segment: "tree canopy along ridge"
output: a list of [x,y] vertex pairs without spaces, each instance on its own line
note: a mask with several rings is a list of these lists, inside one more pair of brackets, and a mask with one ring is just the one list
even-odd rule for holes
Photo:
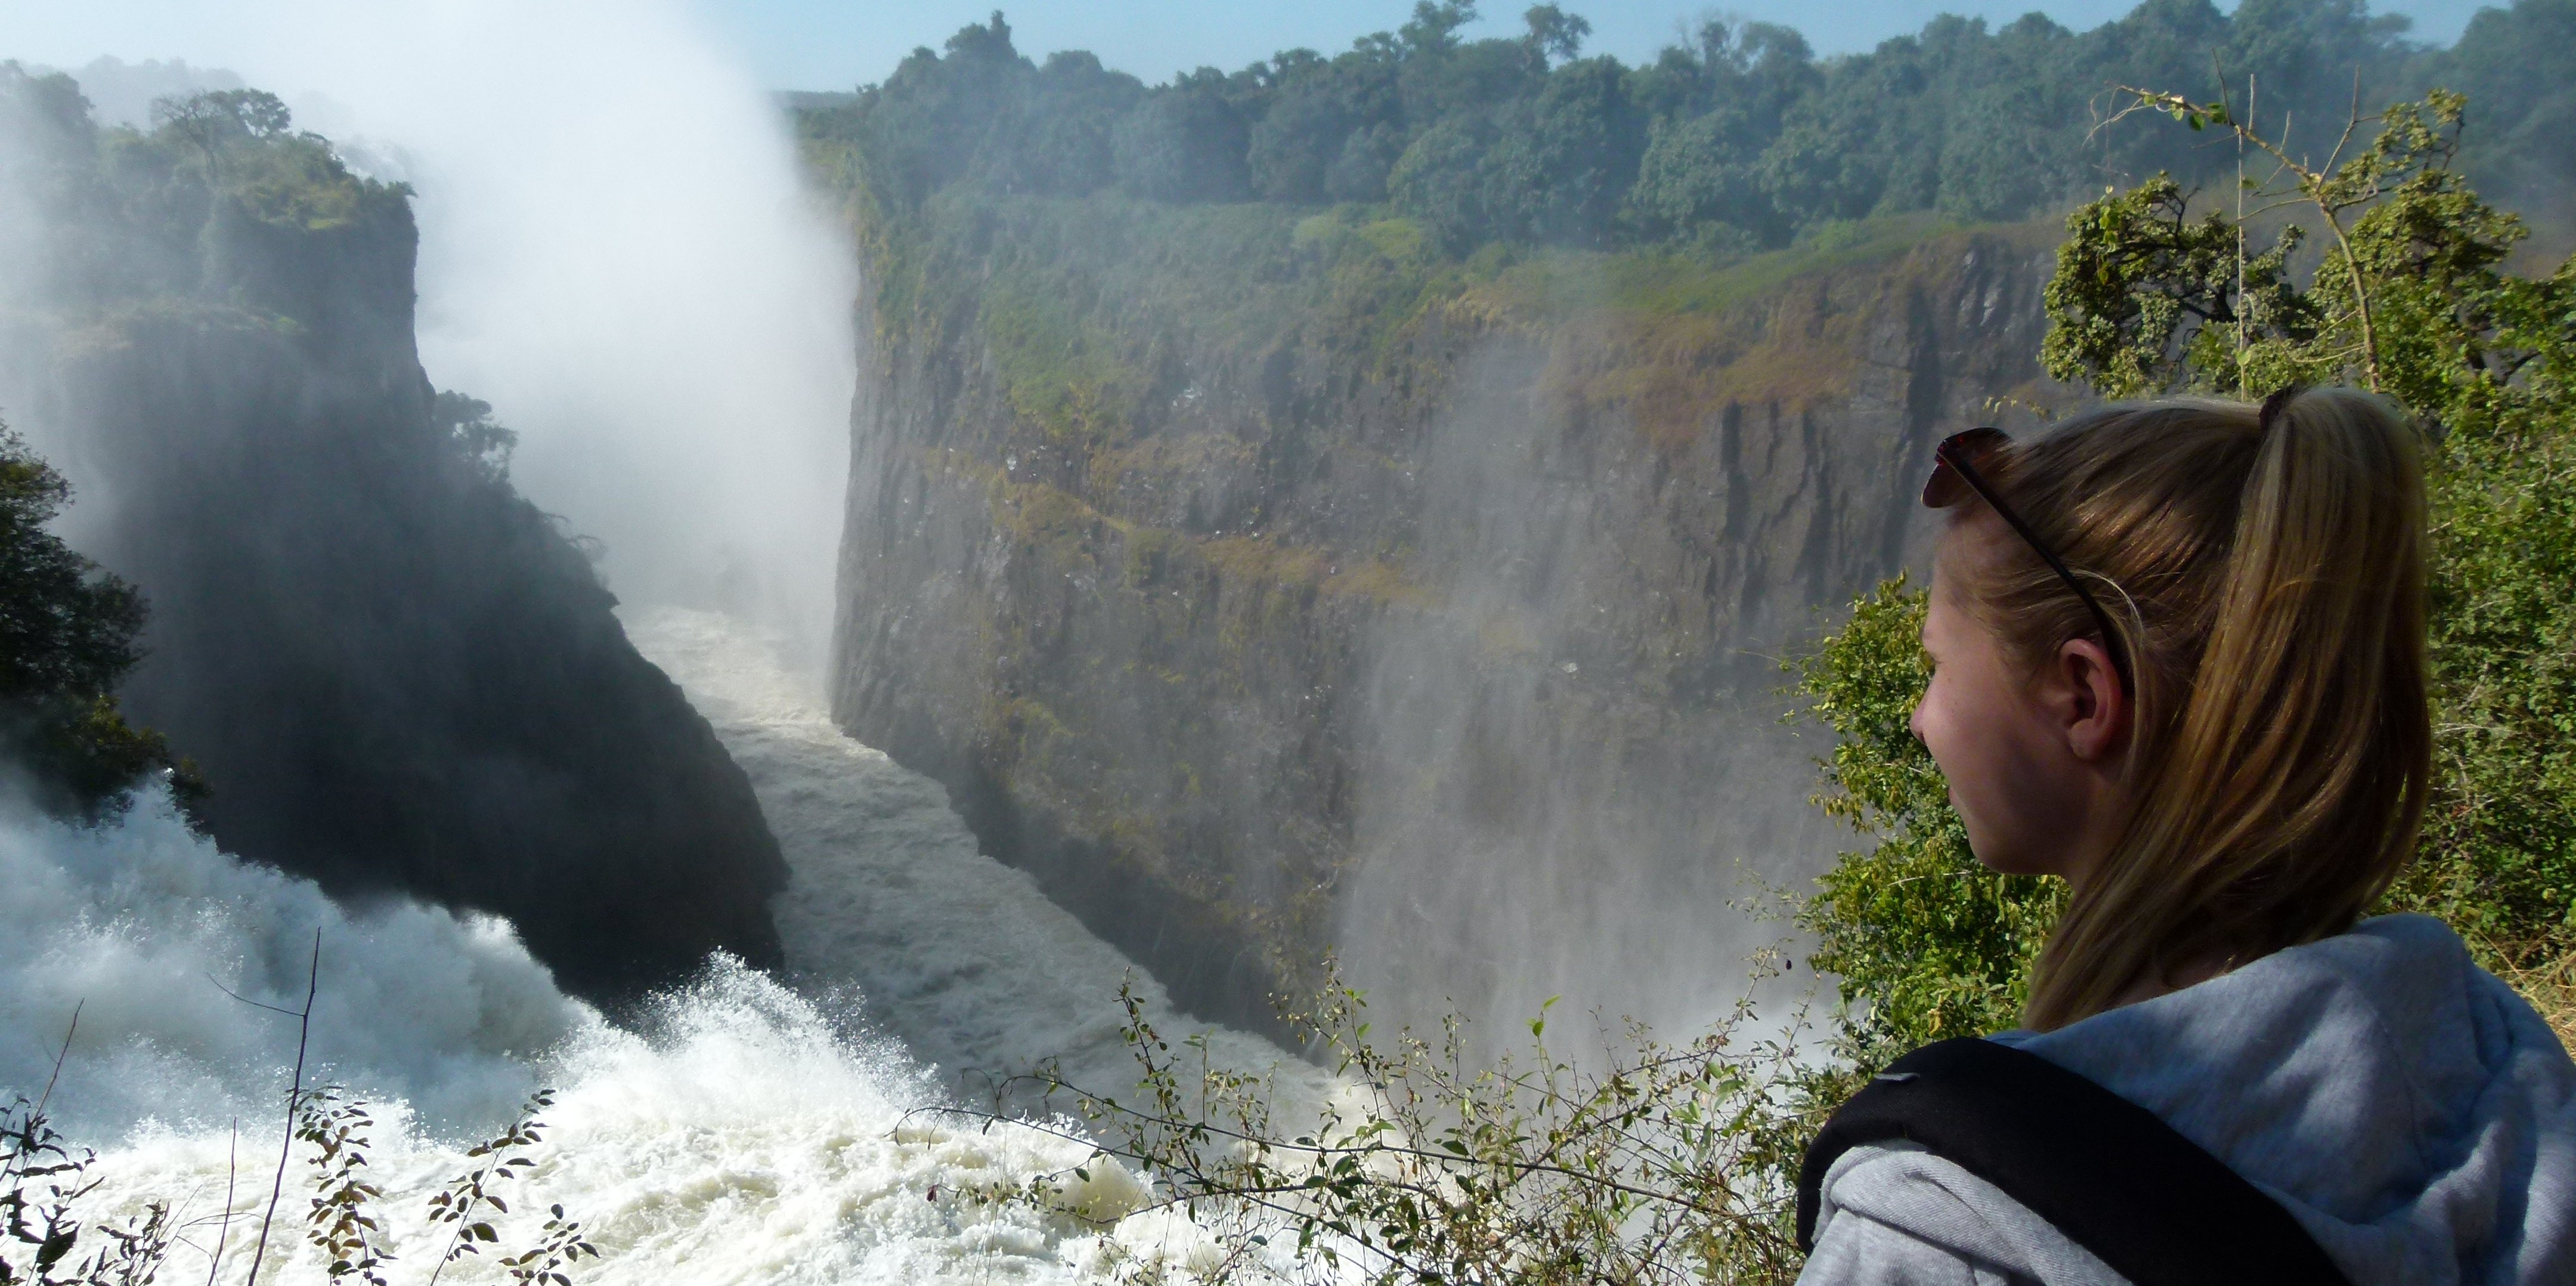
[[2214,135],[2100,126],[2123,106],[2122,84],[2200,90],[2252,82],[2287,148],[2322,153],[2355,106],[2450,87],[2485,105],[2481,150],[2463,160],[2500,195],[2562,194],[2571,170],[2576,4],[2531,0],[2482,11],[2450,50],[2409,42],[2404,18],[2372,15],[2358,0],[2250,0],[2228,15],[2206,0],[2149,0],[2121,19],[2078,33],[2035,13],[1998,28],[1948,14],[1864,54],[1818,59],[1799,32],[1773,24],[1713,20],[1641,65],[1580,53],[1588,24],[1551,3],[1528,9],[1522,37],[1464,40],[1475,0],[1421,0],[1410,21],[1334,55],[1291,49],[1231,73],[1205,67],[1151,87],[1078,50],[1025,57],[1001,13],[911,57],[848,104],[806,113],[809,136],[843,145],[880,215],[914,215],[943,190],[963,184],[1001,195],[1080,197],[1107,191],[1167,204],[1368,205],[1413,222],[1438,250],[1459,258],[1493,242],[1601,248],[1662,246],[1721,256],[1777,247],[1833,222],[1928,211],[1957,222],[2012,221],[2062,208],[2085,191],[2163,171],[2193,183],[2233,171],[2235,147]]
[[[2176,195],[2232,181],[2241,158],[2233,137],[2120,118],[2132,86],[2249,86],[2292,155],[2324,154],[2355,107],[2446,86],[2496,104],[2456,166],[2544,215],[2576,202],[2576,158],[2551,120],[2576,120],[2576,40],[2576,0],[2529,0],[2481,12],[2451,49],[2424,47],[2355,0],[2252,0],[2226,15],[2205,0],[2151,0],[2119,20],[2079,33],[2032,15],[2001,28],[1948,16],[1864,54],[1820,59],[1794,30],[1715,21],[1643,64],[1580,55],[1583,21],[1547,4],[1528,10],[1521,38],[1464,40],[1475,6],[1449,0],[1333,56],[1293,49],[1232,73],[1205,68],[1150,86],[1080,51],[1024,56],[1002,14],[912,54],[883,82],[797,113],[802,144],[822,183],[842,198],[867,263],[867,301],[881,339],[936,349],[957,338],[989,340],[1021,415],[1059,442],[1105,442],[1193,384],[1184,371],[1214,361],[1255,368],[1284,345],[1331,352],[1337,378],[1391,392],[1430,413],[1460,343],[1491,330],[1608,318],[1639,390],[1750,351],[1705,341],[1711,323],[1673,319],[1769,309],[1780,291],[1818,270],[1888,258],[1973,228],[2052,217],[2103,190],[2169,174]],[[1769,353],[1761,386],[1812,395],[1835,381]]]

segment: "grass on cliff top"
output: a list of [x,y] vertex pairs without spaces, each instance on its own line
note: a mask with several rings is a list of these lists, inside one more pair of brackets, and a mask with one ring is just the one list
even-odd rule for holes
[[[910,214],[853,206],[877,277],[881,327],[905,335],[927,320],[977,316],[1006,343],[1031,333],[1032,305],[1056,311],[1045,330],[1115,337],[1124,366],[1151,375],[1161,348],[1258,352],[1305,337],[1367,366],[1380,363],[1415,322],[1444,305],[1467,302],[1464,315],[1505,324],[1545,324],[1571,313],[1607,311],[1641,317],[1717,314],[1752,305],[1801,278],[1882,261],[1962,227],[1925,213],[1826,225],[1784,249],[1732,258],[1658,249],[1604,252],[1555,247],[1487,246],[1464,260],[1443,255],[1421,227],[1378,206],[1347,205],[1316,211],[1270,204],[1168,205],[1104,193],[1081,198],[1016,197],[962,186],[944,191]],[[1077,364],[1094,363],[1102,345],[1092,341]],[[1100,383],[1080,373],[1067,384]]]
[[1965,229],[1928,213],[1830,224],[1786,248],[1741,257],[1717,259],[1686,253],[1645,250],[1607,253],[1557,249],[1531,254],[1495,271],[1479,291],[1525,316],[1545,316],[1571,310],[1599,309],[1652,317],[1720,313],[1759,302],[1796,280],[1888,260],[1940,235]]

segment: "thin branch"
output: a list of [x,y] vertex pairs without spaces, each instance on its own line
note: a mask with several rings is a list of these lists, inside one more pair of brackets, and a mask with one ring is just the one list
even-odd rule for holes
[[226,987],[209,972],[204,974],[208,982],[229,997],[241,1003],[288,1017],[303,1017],[298,1011],[287,1009],[251,999]]
[[2361,68],[2357,63],[2354,68],[2352,93],[2346,124],[2322,171],[2330,173],[2340,166],[2342,156],[2361,120],[2360,96]]
[[256,1286],[272,1224],[276,1206],[282,1194],[283,1181],[294,1140],[296,1115],[300,1105],[301,1085],[309,1041],[310,1021],[318,988],[318,972],[321,932],[317,927],[314,936],[307,997],[299,1018],[299,1040],[287,1107],[284,1139],[269,1201],[264,1213],[254,1259],[244,1286]]
[[[2242,130],[2236,131],[2237,209],[2234,232],[2236,263],[2236,299],[2241,306],[2245,296],[2246,242],[2245,206],[2247,189],[2244,173],[2245,144]],[[2240,306],[2233,309],[2236,313],[2236,359],[2239,398],[2251,398],[2244,355],[2251,344],[2248,329],[2250,309]],[[2249,72],[2247,114],[2249,121],[2256,119],[2257,81],[2254,73]],[[2226,82],[2222,71],[2220,78],[2222,103],[2226,95]],[[2217,62],[2218,54],[2213,50],[2213,63]]]
[[2378,348],[2367,285],[2360,265],[2336,210],[2329,205],[2320,194],[2315,203],[2334,236],[2351,285],[2357,318],[2361,332],[2361,346],[2365,379],[2372,393],[2380,391]]
[[228,1239],[229,1225],[234,1212],[234,1201],[238,1156],[238,1122],[236,1117],[229,1132],[226,1195],[217,1238],[210,1258],[208,1286],[215,1286],[222,1256]]
[[34,1110],[38,1114],[42,1113],[59,1079],[60,1073],[68,1054],[68,1049],[76,1034],[78,1021],[85,1003],[85,999],[76,1003],[74,1012],[67,1028],[66,1035],[60,1047],[45,1089],[38,1101]]

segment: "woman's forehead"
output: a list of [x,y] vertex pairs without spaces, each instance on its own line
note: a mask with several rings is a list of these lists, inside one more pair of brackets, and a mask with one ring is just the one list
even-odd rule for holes
[[2011,535],[2010,530],[1993,510],[1980,502],[1948,511],[1936,541],[1934,567],[1937,584],[1942,572],[1955,568],[1964,571],[1981,570],[1990,565],[2008,545]]

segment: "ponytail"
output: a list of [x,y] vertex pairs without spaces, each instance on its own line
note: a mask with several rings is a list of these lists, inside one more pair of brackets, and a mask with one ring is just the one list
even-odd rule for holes
[[[2011,503],[2097,589],[2135,671],[2129,817],[2119,838],[2071,903],[2038,960],[2025,1021],[2046,1031],[2111,1007],[2123,993],[2201,959],[2237,963],[2347,930],[2390,884],[2413,851],[2427,796],[2431,737],[2426,703],[2423,470],[2417,432],[2379,400],[2347,389],[2286,394],[2261,408],[2201,400],[2109,409],[2010,454],[2000,471]],[[2085,608],[2037,559],[2008,551],[1969,585],[1979,615],[2033,667],[2066,639],[2096,631]]]

